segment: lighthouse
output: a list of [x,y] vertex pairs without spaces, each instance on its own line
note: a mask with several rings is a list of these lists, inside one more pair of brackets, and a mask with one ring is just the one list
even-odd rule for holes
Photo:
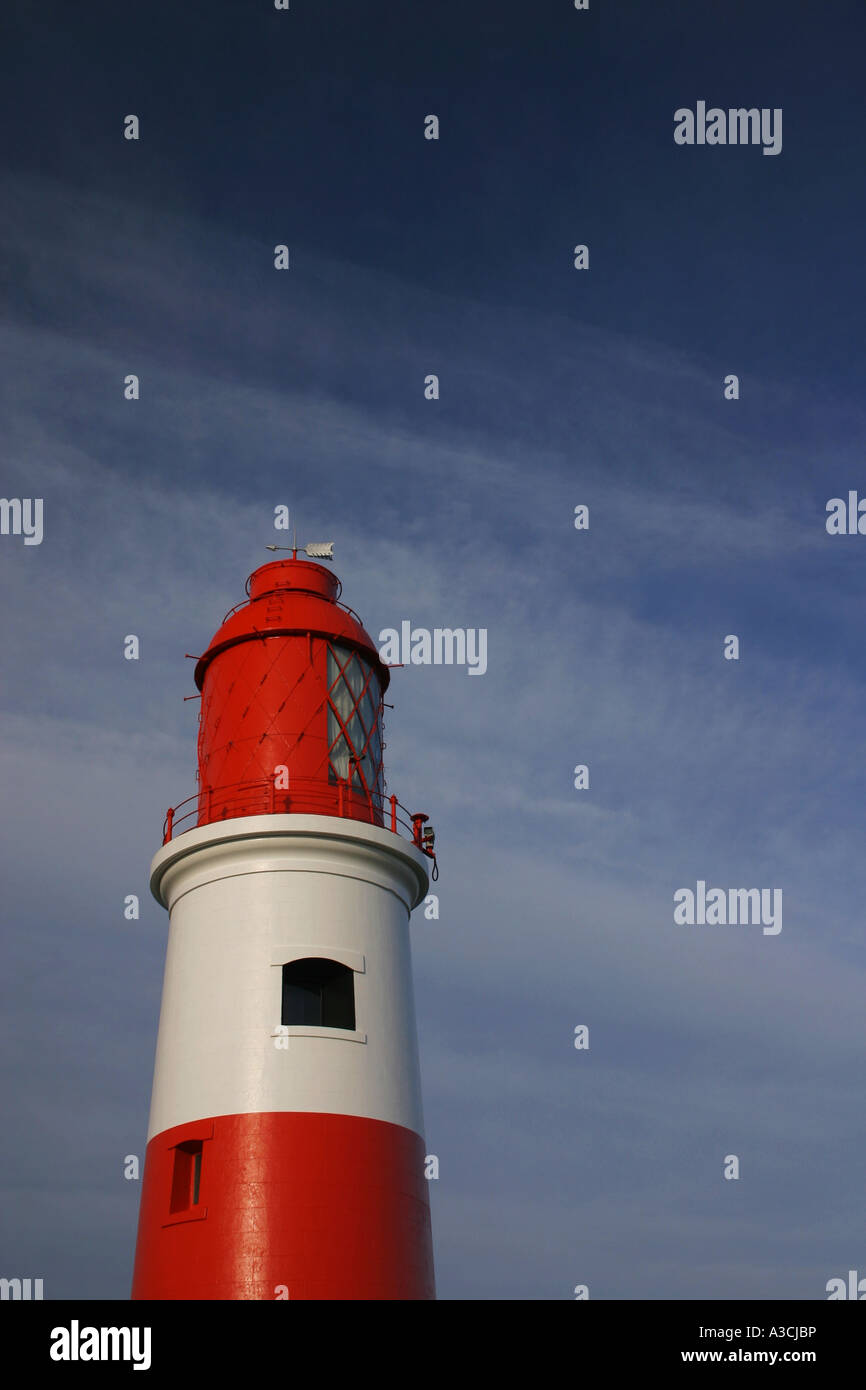
[[384,787],[382,711],[390,673],[357,615],[340,600],[341,586],[333,571],[306,556],[330,557],[331,547],[311,546],[256,569],[247,582],[247,599],[230,612],[194,668],[200,699],[197,792],[166,815],[164,841],[151,864],[151,891],[170,916],[132,1291],[134,1300],[414,1300],[435,1298],[409,933],[409,914],[426,896],[435,860],[427,815],[407,812]]

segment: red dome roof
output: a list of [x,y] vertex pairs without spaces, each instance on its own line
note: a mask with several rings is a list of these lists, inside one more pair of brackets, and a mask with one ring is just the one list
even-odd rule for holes
[[197,687],[202,690],[206,668],[219,653],[240,642],[259,639],[263,636],[294,635],[305,633],[328,637],[363,651],[377,671],[382,691],[386,690],[390,679],[389,668],[381,662],[376,646],[356,615],[337,601],[341,586],[337,576],[322,566],[308,561],[280,560],[261,567],[247,579],[248,601],[229,613],[196,665],[194,674]]

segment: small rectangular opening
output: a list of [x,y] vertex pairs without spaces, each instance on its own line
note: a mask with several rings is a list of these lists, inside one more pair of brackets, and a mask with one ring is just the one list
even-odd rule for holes
[[202,1157],[202,1141],[186,1141],[175,1147],[175,1153],[170,1201],[170,1213],[174,1214],[198,1205],[199,1201]]

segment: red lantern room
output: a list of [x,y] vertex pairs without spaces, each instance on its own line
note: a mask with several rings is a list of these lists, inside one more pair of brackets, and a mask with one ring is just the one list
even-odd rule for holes
[[390,674],[357,616],[339,601],[340,581],[322,565],[292,557],[261,566],[247,580],[248,601],[231,610],[195,668],[195,681],[202,694],[198,749],[198,825],[245,815],[296,813],[347,816],[382,826],[384,793],[382,720],[383,698]]

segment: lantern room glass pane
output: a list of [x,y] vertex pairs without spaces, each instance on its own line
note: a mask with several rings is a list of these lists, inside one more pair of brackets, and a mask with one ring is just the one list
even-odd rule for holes
[[369,664],[353,649],[334,643],[328,643],[328,681],[329,685],[328,732],[331,778],[349,779],[351,757],[356,760],[352,767],[352,786],[381,795],[382,777],[381,693],[377,676]]

